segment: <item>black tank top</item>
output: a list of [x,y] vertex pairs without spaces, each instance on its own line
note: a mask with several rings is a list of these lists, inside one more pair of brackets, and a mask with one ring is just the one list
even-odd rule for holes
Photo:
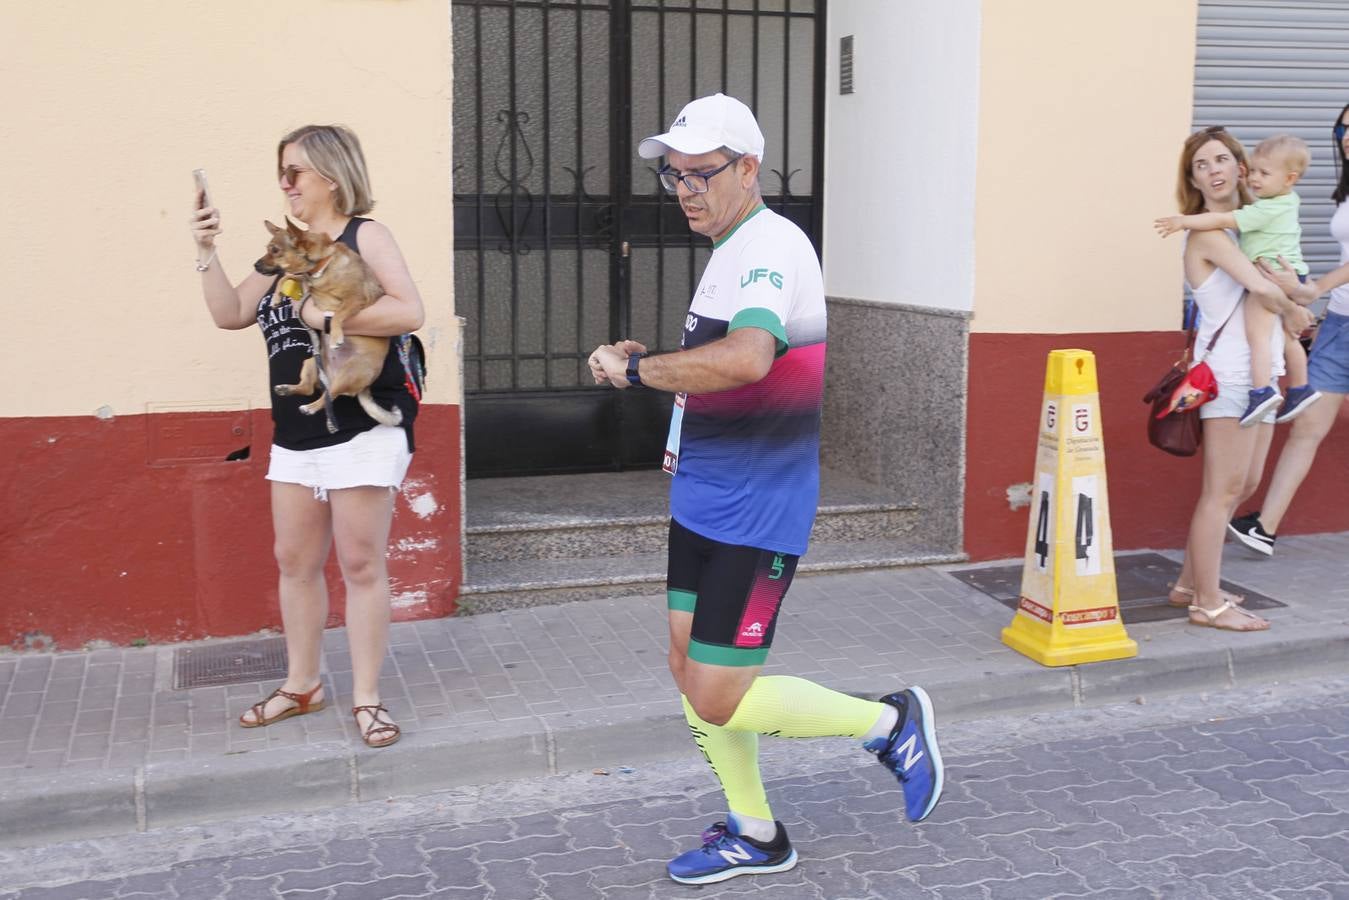
[[[333,408],[339,429],[334,433],[328,432],[325,414],[305,415],[298,410],[300,406],[312,401],[315,397],[277,396],[271,386],[298,383],[300,368],[312,352],[308,330],[297,317],[295,308],[290,302],[274,309],[270,305],[280,280],[278,276],[260,302],[257,309],[257,319],[266,342],[269,360],[268,393],[271,397],[275,444],[290,450],[302,451],[344,443],[379,424],[366,414],[354,397],[336,397]],[[405,430],[410,453],[415,450],[413,426],[419,404],[407,390],[405,370],[392,340],[382,371],[370,389],[375,402],[386,409],[399,408],[403,415],[401,427]],[[356,237],[360,225],[369,219],[353,216],[337,240],[359,253]]]

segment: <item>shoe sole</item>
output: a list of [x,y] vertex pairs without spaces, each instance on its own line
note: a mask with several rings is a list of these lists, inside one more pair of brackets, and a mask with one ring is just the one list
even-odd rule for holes
[[1239,421],[1240,428],[1251,427],[1261,423],[1262,417],[1275,407],[1282,402],[1283,398],[1276,394],[1242,416]]
[[1272,557],[1274,550],[1273,546],[1267,544],[1257,538],[1250,537],[1240,530],[1235,528],[1229,523],[1227,527],[1228,533],[1244,546],[1265,556]]
[[911,686],[908,691],[918,700],[922,715],[922,729],[924,740],[934,768],[934,786],[932,796],[926,808],[921,815],[911,821],[921,821],[927,817],[935,807],[940,797],[944,781],[944,768],[937,742],[934,722],[935,718],[930,698],[920,686]]
[[1311,395],[1302,401],[1299,405],[1289,412],[1278,415],[1275,420],[1276,424],[1282,424],[1294,419],[1307,409],[1312,403],[1322,398],[1321,392],[1316,392]]
[[693,877],[681,877],[667,871],[670,878],[678,883],[695,885],[721,882],[741,875],[778,873],[790,870],[797,865],[798,857],[793,847],[788,857],[782,862],[774,865],[744,866],[737,866],[703,876]]

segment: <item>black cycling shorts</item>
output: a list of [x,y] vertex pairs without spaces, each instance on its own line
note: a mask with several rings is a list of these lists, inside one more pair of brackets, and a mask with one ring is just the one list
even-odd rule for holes
[[761,665],[771,646],[781,603],[794,576],[799,557],[751,547],[723,543],[700,536],[672,519],[669,532],[667,582],[668,608],[694,613],[688,657],[702,663],[736,666]]

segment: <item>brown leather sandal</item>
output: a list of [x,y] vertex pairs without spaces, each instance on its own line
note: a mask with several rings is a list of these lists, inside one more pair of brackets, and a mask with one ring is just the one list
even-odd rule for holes
[[[285,691],[279,688],[273,691],[268,697],[252,706],[249,711],[253,714],[253,721],[248,721],[241,715],[239,721],[241,727],[250,728],[266,726],[291,717],[319,711],[326,707],[326,699],[311,703],[313,696],[323,687],[321,682],[306,693],[302,694]],[[292,700],[296,705],[285,709],[270,718],[265,717],[265,710],[268,703],[277,696]]]
[[374,748],[380,748],[388,746],[396,742],[401,737],[401,728],[390,720],[381,720],[380,715],[388,716],[388,710],[381,704],[353,706],[352,711],[358,729],[362,728],[358,714],[365,712],[371,715],[371,723],[362,733],[362,739],[367,746]]

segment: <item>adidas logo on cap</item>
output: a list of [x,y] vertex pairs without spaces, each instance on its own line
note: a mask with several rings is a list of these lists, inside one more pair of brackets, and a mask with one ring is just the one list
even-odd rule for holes
[[673,123],[672,128],[679,127],[686,127],[687,124],[685,116],[682,115]]

